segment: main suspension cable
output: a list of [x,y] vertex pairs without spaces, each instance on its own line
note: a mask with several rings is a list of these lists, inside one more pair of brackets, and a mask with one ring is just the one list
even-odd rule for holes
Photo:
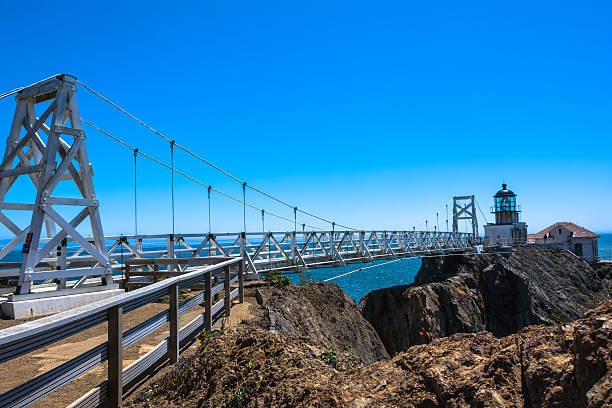
[[[241,204],[245,207],[248,207],[261,212],[261,209],[253,205],[214,188],[204,183],[185,173],[173,168],[169,165],[139,150],[138,149],[137,153],[178,174],[183,176],[200,185],[223,196]],[[89,122],[83,118],[80,120],[85,123],[131,150],[134,151],[137,149],[127,143]],[[268,211],[270,215],[288,222],[292,223],[295,221],[288,218]],[[325,229],[310,225],[306,225],[311,228],[323,231]]]
[[[290,204],[243,181],[217,166],[185,147],[181,145],[150,126],[127,111],[83,83],[77,79],[76,82],[92,93],[108,103],[159,136],[169,142],[171,142],[179,149],[199,160],[243,185],[243,187],[248,187],[253,190],[290,208],[295,208],[295,206]],[[298,209],[299,212],[327,223],[331,224],[333,222],[329,220],[304,210]],[[358,229],[339,224],[335,224],[340,227],[357,231]]]
[[477,200],[473,200],[475,201],[478,208],[480,212],[483,217],[484,221],[488,223],[488,221],[478,202]]
[[29,87],[36,85],[51,79],[56,78],[61,74],[57,74],[52,76],[34,83],[24,87],[15,88],[15,89],[8,91],[2,94],[0,94],[0,100],[17,93],[22,90]]

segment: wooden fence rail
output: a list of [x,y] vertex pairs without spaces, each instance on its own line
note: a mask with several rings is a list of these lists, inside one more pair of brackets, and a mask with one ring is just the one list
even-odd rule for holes
[[[121,406],[123,390],[127,389],[146,373],[166,360],[174,363],[178,361],[180,350],[193,342],[201,330],[210,331],[215,320],[223,316],[229,316],[232,300],[237,296],[240,302],[244,302],[243,267],[242,258],[236,257],[164,280],[127,293],[0,331],[0,364],[54,343],[102,323],[108,322],[108,341],[0,395],[0,408],[26,407],[38,401],[108,360],[108,379],[73,403],[70,407],[107,407],[112,408]],[[123,370],[122,351],[162,326],[169,322],[169,336],[152,350]],[[123,332],[122,319],[124,314],[166,296],[170,296],[169,308],[128,330]],[[180,329],[178,316],[200,304],[205,304],[205,312]],[[205,291],[179,303],[179,291],[204,281]],[[214,285],[212,275],[222,271],[222,282]],[[213,305],[213,297],[223,291],[225,296]],[[185,261],[184,265],[198,261],[192,258]],[[239,287],[232,289],[231,285],[237,282]]]

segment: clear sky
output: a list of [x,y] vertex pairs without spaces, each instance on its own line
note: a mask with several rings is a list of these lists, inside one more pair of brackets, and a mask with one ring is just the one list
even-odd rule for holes
[[[20,2],[2,0],[0,93],[61,72],[72,74],[159,130],[247,182],[305,209],[354,228],[401,229],[424,223],[435,224],[435,212],[439,211],[441,228],[446,217],[444,206],[454,195],[475,194],[488,219],[492,197],[504,180],[517,194],[531,233],[558,221],[573,221],[597,232],[612,231],[612,7],[607,1],[469,2],[393,2],[327,1],[98,2]],[[106,234],[133,233],[133,153],[92,129],[84,127]],[[78,89],[81,116],[156,157],[169,162],[169,144],[83,89]],[[139,232],[170,233],[170,172],[139,158]],[[204,232],[208,230],[206,192],[195,183],[176,177],[176,232]],[[217,188],[240,197],[241,185],[177,151],[176,167]],[[212,204],[213,231],[239,231],[242,227],[242,207],[213,193]],[[248,190],[247,201],[292,219],[294,212]],[[0,126],[7,135],[16,103],[11,97],[0,101]],[[247,210],[247,230],[261,230],[261,216],[257,211]],[[292,229],[292,224],[267,217],[265,229]],[[30,194],[18,189],[14,201],[34,200]],[[298,221],[326,227],[316,220],[301,217]]]

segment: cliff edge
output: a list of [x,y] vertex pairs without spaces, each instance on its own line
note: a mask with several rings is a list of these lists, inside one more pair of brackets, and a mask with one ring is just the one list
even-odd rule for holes
[[515,247],[510,254],[493,253],[436,257],[425,258],[413,284],[375,290],[365,295],[359,303],[360,312],[375,328],[389,353],[393,355],[413,345],[429,343],[434,339],[449,336],[456,333],[472,333],[488,331],[498,338],[517,332],[528,325],[566,323],[579,318],[589,309],[610,297],[604,282],[590,265],[566,251],[528,247]]
[[598,408],[609,407],[612,401],[612,301],[607,301],[575,322],[553,326],[531,326],[513,335],[497,338],[487,332],[458,334],[413,347],[389,360],[366,365],[342,365],[343,355],[331,356],[320,348],[308,342],[308,338],[275,333],[258,324],[241,324],[211,335],[190,358],[182,360],[175,369],[146,387],[127,406],[137,408],[166,407],[170,408],[221,407],[303,407],[388,408],[485,407]]

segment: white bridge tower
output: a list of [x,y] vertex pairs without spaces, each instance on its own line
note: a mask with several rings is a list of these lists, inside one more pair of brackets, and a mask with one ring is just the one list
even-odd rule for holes
[[452,233],[459,233],[459,220],[469,220],[472,226],[473,244],[474,246],[480,241],[478,233],[478,223],[476,215],[475,196],[472,195],[468,196],[457,196],[453,197],[453,224]]
[[[22,251],[23,257],[19,271],[18,286],[13,299],[52,296],[105,289],[112,285],[111,267],[108,257],[92,177],[93,173],[88,158],[76,97],[76,78],[62,74],[19,90],[15,97],[17,104],[11,128],[7,140],[5,153],[0,168],[0,222],[14,234],[14,238],[0,250],[0,261],[23,242]],[[6,202],[11,189],[17,189],[20,181],[34,184],[35,193],[28,202]],[[28,225],[21,227],[4,213],[10,210],[32,213]],[[58,290],[35,294],[29,294],[34,281],[55,282]],[[89,261],[79,264],[66,262],[69,250],[89,253]],[[90,223],[92,242],[84,238],[76,229],[88,218]],[[84,284],[88,277],[101,277],[102,285],[89,286]],[[79,246],[73,248],[67,246],[67,236]],[[66,278],[73,278],[74,284],[67,288]],[[47,238],[40,237],[44,227]],[[73,196],[59,196],[55,193],[70,195],[70,191]],[[20,186],[19,196],[25,196]],[[43,113],[36,113],[36,107]]]

